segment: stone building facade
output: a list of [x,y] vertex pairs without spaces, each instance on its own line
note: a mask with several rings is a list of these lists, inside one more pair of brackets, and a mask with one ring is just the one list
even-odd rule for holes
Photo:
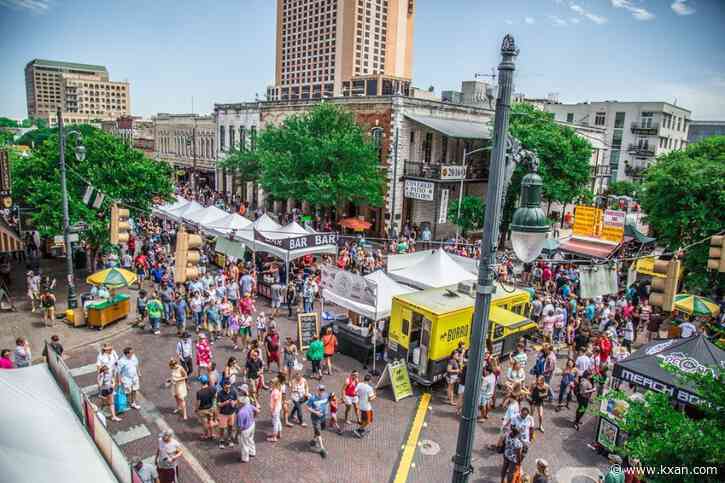
[[216,125],[213,116],[193,114],[174,114],[160,113],[153,117],[155,146],[154,157],[167,162],[176,168],[176,175],[179,182],[189,182],[191,173],[197,172],[198,186],[216,186],[216,164],[217,154],[215,137]]

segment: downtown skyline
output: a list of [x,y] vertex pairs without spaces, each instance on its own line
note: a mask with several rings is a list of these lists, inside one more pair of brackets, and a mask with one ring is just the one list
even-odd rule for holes
[[[516,91],[537,98],[556,92],[562,102],[608,100],[662,100],[692,110],[692,119],[725,119],[725,57],[718,32],[725,21],[725,6],[717,0],[682,1],[592,0],[586,1],[552,0],[512,1],[504,5],[487,5],[471,0],[452,0],[444,4],[428,0],[417,0],[413,68],[413,85],[425,89],[432,85],[436,92],[459,89],[461,80],[472,80],[475,73],[488,74],[495,65],[501,38],[510,31],[521,48],[515,82]],[[112,77],[131,82],[131,113],[147,117],[159,112],[191,112],[204,113],[212,111],[214,102],[234,102],[261,99],[274,78],[276,2],[268,0],[222,1],[207,5],[161,1],[151,4],[112,4],[100,9],[85,0],[78,0],[69,5],[57,0],[0,0],[0,23],[8,38],[0,49],[0,66],[5,73],[0,90],[0,115],[22,118],[27,116],[23,72],[26,62],[38,58],[107,65]]]

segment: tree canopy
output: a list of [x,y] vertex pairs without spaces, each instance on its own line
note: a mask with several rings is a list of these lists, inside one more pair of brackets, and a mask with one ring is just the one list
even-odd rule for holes
[[[692,384],[701,398],[710,404],[699,405],[704,417],[698,419],[690,417],[672,405],[669,394],[657,392],[647,391],[644,402],[632,401],[626,414],[623,428],[629,436],[624,449],[629,456],[639,459],[643,465],[649,466],[688,467],[716,467],[722,472],[725,459],[725,411],[725,374],[717,368],[702,374],[687,374],[681,373],[681,377]],[[664,482],[692,483],[705,481],[723,481],[714,474],[712,480],[703,475],[647,475],[647,481]]]
[[[550,204],[555,201],[564,205],[573,202],[587,189],[590,181],[590,164],[592,147],[588,140],[579,137],[573,129],[556,123],[552,114],[541,111],[526,103],[515,103],[512,108],[509,134],[520,141],[522,148],[533,151],[538,155],[540,162],[539,173],[543,180],[543,200]],[[523,177],[526,173],[527,168],[521,165],[516,167],[507,192],[503,218],[502,234],[506,232],[519,196]]]
[[484,223],[485,205],[480,197],[472,196],[464,196],[461,201],[460,218],[458,215],[458,208],[459,204],[457,200],[448,207],[448,220],[453,223],[459,226],[463,235],[472,230],[481,229]]
[[[725,227],[725,144],[725,136],[708,137],[691,145],[684,150],[673,151],[658,158],[656,163],[646,170],[639,199],[649,225],[660,243],[671,251],[719,232]],[[686,273],[684,282],[687,290],[702,291],[723,285],[723,275],[716,272],[711,274],[707,272],[708,242],[694,246],[686,251],[684,258]]]
[[617,196],[625,196],[634,197],[641,188],[640,183],[633,182],[624,180],[625,181],[620,181],[610,182],[607,189],[607,194]]
[[241,181],[248,182],[257,181],[261,174],[261,167],[259,160],[258,152],[245,149],[233,149],[227,156],[219,161],[219,165],[223,168],[234,171],[240,176]]
[[[321,103],[308,113],[288,117],[281,126],[269,126],[259,134],[256,154],[259,164],[261,186],[274,198],[280,200],[292,198],[309,202],[312,206],[331,207],[340,207],[349,202],[361,205],[381,206],[383,202],[384,180],[378,157],[378,150],[356,122],[352,113],[330,103]],[[242,167],[247,164],[249,160],[241,162]]]
[[[152,199],[156,197],[168,198],[173,191],[170,166],[166,163],[149,159],[114,136],[87,125],[75,127],[82,133],[86,154],[84,161],[78,161],[74,155],[75,137],[70,137],[66,146],[67,181],[69,198],[69,215],[71,224],[82,221],[88,224],[88,228],[80,236],[94,249],[102,248],[109,240],[108,222],[110,205],[114,199],[130,208],[132,216],[150,210]],[[22,206],[32,208],[31,220],[42,236],[52,236],[62,233],[62,198],[60,182],[59,151],[57,130],[50,130],[49,137],[40,145],[36,147],[29,158],[12,157],[12,179],[14,196]],[[107,196],[98,211],[83,203],[83,197],[88,182]]]

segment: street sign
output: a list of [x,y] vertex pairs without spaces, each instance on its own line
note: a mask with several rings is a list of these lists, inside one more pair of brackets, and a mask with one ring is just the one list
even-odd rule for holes
[[441,165],[440,180],[460,180],[465,178],[466,170],[466,166],[460,165]]
[[[70,233],[68,239],[69,237],[69,242],[73,243],[79,241],[79,235],[76,233]],[[58,235],[54,236],[54,243],[57,244],[63,244],[64,242],[64,236],[62,235]]]
[[413,395],[413,390],[410,382],[407,365],[403,360],[388,362],[384,369],[374,389],[384,388],[389,385],[392,387],[394,398],[396,402],[402,399]]
[[441,191],[439,211],[438,218],[438,224],[442,224],[447,222],[448,209],[449,197],[449,189],[442,189]]
[[73,232],[80,232],[85,230],[88,229],[88,224],[82,221],[79,221],[70,227],[70,231]]

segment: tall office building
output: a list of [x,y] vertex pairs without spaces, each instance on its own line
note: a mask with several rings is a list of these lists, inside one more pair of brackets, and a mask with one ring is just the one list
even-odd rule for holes
[[103,66],[35,59],[25,66],[25,75],[28,117],[45,118],[52,126],[56,123],[57,108],[61,107],[65,121],[71,124],[93,121],[113,120],[130,114],[130,95],[128,82],[117,82],[109,80],[108,69]]
[[275,85],[267,90],[270,100],[307,99],[345,95],[389,95],[399,91],[407,94],[412,76],[414,11],[416,0],[277,0],[277,36]]

